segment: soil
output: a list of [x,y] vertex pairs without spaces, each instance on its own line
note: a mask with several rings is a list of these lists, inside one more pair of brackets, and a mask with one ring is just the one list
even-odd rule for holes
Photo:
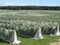
[[56,42],[50,43],[50,45],[60,45],[60,40],[59,38]]

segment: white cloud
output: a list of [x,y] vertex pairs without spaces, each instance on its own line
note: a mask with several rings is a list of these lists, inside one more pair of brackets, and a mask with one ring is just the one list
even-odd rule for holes
[[3,3],[5,4],[0,4],[0,6],[25,6],[27,4],[17,4],[7,3]]
[[10,3],[3,3],[5,4],[0,4],[0,6],[4,6],[13,5]]

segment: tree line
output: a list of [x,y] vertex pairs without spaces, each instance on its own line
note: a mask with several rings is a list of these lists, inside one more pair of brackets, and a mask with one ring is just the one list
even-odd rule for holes
[[0,9],[4,9],[11,10],[60,10],[60,6],[0,6]]

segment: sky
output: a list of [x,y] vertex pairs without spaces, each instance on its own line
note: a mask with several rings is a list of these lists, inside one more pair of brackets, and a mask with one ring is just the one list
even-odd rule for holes
[[0,6],[6,6],[10,5],[14,6],[12,5],[17,6],[27,6],[25,5],[32,6],[30,5],[34,6],[32,5],[37,6],[60,6],[60,0],[0,0]]

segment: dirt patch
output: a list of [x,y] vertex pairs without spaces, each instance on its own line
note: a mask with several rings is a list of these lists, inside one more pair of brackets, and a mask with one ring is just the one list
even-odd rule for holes
[[50,45],[60,45],[60,42],[53,42],[55,43],[50,43]]
[[51,45],[60,45],[60,39],[56,40],[58,41],[48,44]]

